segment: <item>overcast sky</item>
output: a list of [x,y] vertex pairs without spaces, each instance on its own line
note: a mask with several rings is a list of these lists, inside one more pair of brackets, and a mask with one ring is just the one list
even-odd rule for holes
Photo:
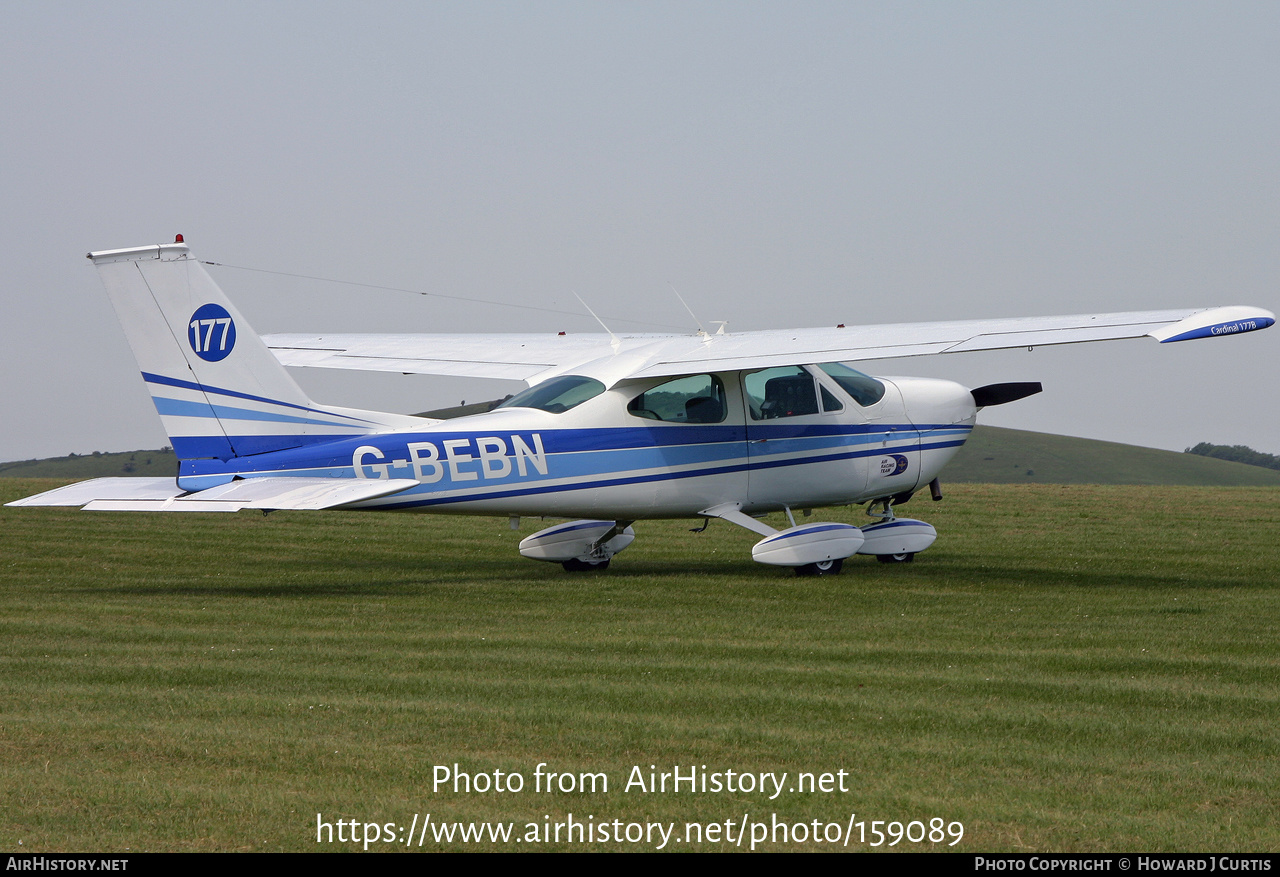
[[[167,442],[86,251],[161,242],[181,231],[197,257],[233,265],[436,293],[425,297],[229,268],[209,269],[258,331],[598,331],[574,293],[619,329],[694,328],[667,283],[676,285],[702,321],[728,320],[730,330],[1245,304],[1280,308],[1280,3],[1255,3],[711,3],[319,3],[38,3],[9,0],[0,7],[0,168],[4,316],[0,323],[0,460],[160,446]],[[972,386],[1004,380],[1043,380],[1044,394],[982,414],[981,422],[1176,449],[1206,440],[1280,453],[1280,328],[1248,336],[1174,345],[1137,341],[872,364],[872,373],[947,376]],[[295,372],[316,401],[410,412],[501,395],[519,385],[416,376]],[[547,312],[464,302],[458,298],[536,305]]]

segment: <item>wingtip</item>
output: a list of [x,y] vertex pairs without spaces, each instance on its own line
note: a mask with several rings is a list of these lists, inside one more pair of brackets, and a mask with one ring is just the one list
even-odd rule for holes
[[1177,322],[1148,333],[1150,337],[1164,343],[1241,334],[1269,328],[1276,322],[1275,314],[1265,309],[1247,306],[1228,306],[1201,311]]

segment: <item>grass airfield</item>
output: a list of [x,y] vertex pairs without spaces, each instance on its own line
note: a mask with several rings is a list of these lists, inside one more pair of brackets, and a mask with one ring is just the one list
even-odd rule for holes
[[[433,820],[537,823],[560,819],[722,823],[743,820],[837,823],[942,819],[964,823],[964,838],[953,847],[905,841],[877,849],[983,851],[1273,851],[1280,846],[1280,652],[1275,629],[1280,613],[1280,488],[949,485],[944,503],[918,497],[901,510],[936,524],[939,542],[910,566],[851,559],[842,576],[803,580],[749,560],[754,535],[720,522],[692,535],[693,521],[641,522],[636,543],[603,575],[574,575],[518,557],[515,542],[545,524],[526,519],[517,535],[500,519],[345,513],[118,514],[46,509],[0,509],[0,845],[12,851],[359,850],[361,843],[316,844],[316,818],[402,825],[430,813]],[[623,790],[632,766],[758,772],[848,772],[848,792],[654,793]],[[520,772],[527,783],[520,793],[433,791],[434,767],[454,764],[471,773]],[[537,764],[562,773],[604,772],[609,792],[534,792]],[[447,843],[428,839],[419,849],[652,849],[649,843]],[[56,485],[51,481],[4,479],[0,503]],[[861,508],[822,511],[814,518],[862,523]],[[724,841],[668,845],[667,850],[737,850]],[[760,849],[830,850],[812,841],[765,843]]]

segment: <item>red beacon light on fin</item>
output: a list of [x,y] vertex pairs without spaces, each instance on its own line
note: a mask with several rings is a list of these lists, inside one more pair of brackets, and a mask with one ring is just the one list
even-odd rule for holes
[[177,234],[175,237],[174,243],[184,243],[184,238],[182,234]]

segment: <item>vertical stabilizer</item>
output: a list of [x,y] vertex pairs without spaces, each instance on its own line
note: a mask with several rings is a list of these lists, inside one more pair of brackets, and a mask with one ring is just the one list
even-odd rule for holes
[[184,242],[88,253],[102,279],[179,459],[242,457],[368,433],[383,427],[376,414],[322,406],[311,402],[197,260],[191,257]]

